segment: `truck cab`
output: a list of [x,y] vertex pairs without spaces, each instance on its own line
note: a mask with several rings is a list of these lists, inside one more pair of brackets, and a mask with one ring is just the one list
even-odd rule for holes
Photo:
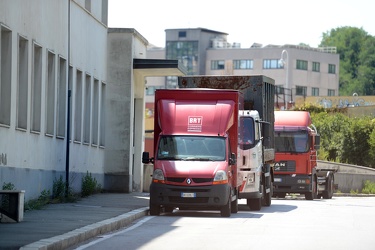
[[318,197],[318,181],[317,158],[317,150],[319,147],[320,137],[314,125],[312,124],[309,112],[303,111],[275,111],[275,161],[274,170],[275,174],[274,179],[274,195],[280,198],[284,198],[287,193],[297,193],[304,194],[307,200],[311,200]]
[[155,150],[154,158],[150,158],[148,152],[144,152],[142,162],[155,164],[150,189],[150,215],[158,215],[162,212],[172,212],[175,207],[181,210],[219,210],[222,217],[229,217],[231,213],[236,213],[238,209],[238,186],[236,160],[238,149],[237,139],[238,135],[238,111],[242,103],[242,96],[238,91],[232,90],[195,89],[171,90],[162,89],[155,92],[154,146]]

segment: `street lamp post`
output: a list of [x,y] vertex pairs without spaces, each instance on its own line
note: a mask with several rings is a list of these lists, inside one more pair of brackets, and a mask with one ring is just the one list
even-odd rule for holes
[[[287,97],[286,90],[290,89],[289,88],[288,83],[288,75],[289,69],[287,68],[288,66],[288,54],[287,50],[283,50],[281,54],[280,60],[279,61],[279,65],[284,67],[286,71],[286,79],[284,93],[284,109],[288,109],[287,103]],[[284,56],[285,54],[285,58],[284,60]]]

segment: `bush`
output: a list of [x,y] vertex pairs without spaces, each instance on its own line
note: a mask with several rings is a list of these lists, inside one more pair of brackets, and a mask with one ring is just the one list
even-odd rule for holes
[[87,171],[86,175],[82,178],[82,189],[81,196],[84,197],[100,192],[101,188],[100,184],[98,184],[96,179],[92,177],[92,174]]
[[24,210],[38,210],[42,208],[46,205],[50,203],[51,199],[51,195],[49,190],[44,190],[40,193],[42,194],[36,199],[31,200],[25,203],[24,206]]
[[7,183],[4,182],[3,187],[2,185],[2,190],[15,190],[15,188],[14,184],[10,183],[11,182]]
[[375,194],[375,182],[372,182],[368,180],[366,182],[365,180],[364,187],[362,190],[362,193],[367,194]]

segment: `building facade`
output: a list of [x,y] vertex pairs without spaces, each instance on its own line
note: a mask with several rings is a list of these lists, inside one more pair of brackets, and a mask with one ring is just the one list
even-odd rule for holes
[[[241,48],[239,43],[229,44],[227,41],[227,33],[200,28],[195,29],[166,29],[166,38],[165,57],[169,59],[178,59],[188,70],[188,75],[264,75],[273,78],[278,88],[278,95],[276,101],[279,107],[283,108],[287,105],[293,105],[295,99],[301,96],[339,96],[339,57],[334,48],[312,48],[304,46],[290,45],[271,45],[263,46],[259,44],[254,44],[249,48]],[[176,79],[166,79],[165,87],[171,88],[176,87]],[[150,48],[147,56],[161,56],[160,48],[158,48],[158,54],[154,53],[154,49]]]
[[133,28],[109,28],[107,24],[108,10],[108,0],[93,1],[89,0],[36,0],[30,1],[10,0],[0,2],[0,184],[11,183],[16,189],[25,190],[25,200],[37,198],[45,190],[52,191],[53,183],[61,177],[68,182],[73,192],[81,192],[82,178],[89,172],[105,191],[124,192],[143,191],[143,166],[141,159],[144,143],[144,98],[146,86],[145,79],[149,76],[158,76],[181,75],[185,74],[176,60],[147,60],[146,56],[148,41]]

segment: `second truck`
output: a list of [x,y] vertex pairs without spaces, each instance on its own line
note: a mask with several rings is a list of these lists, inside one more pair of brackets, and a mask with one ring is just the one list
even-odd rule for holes
[[150,158],[148,152],[144,152],[142,162],[155,164],[150,191],[150,215],[159,215],[162,211],[171,212],[175,208],[184,209],[219,210],[222,216],[227,217],[238,211],[238,199],[246,199],[250,210],[260,210],[262,205],[271,206],[273,183],[274,143],[273,123],[274,119],[274,80],[263,76],[194,76],[194,77],[179,77],[179,87],[186,89],[168,90],[156,90],[155,95],[154,140],[154,157]]

